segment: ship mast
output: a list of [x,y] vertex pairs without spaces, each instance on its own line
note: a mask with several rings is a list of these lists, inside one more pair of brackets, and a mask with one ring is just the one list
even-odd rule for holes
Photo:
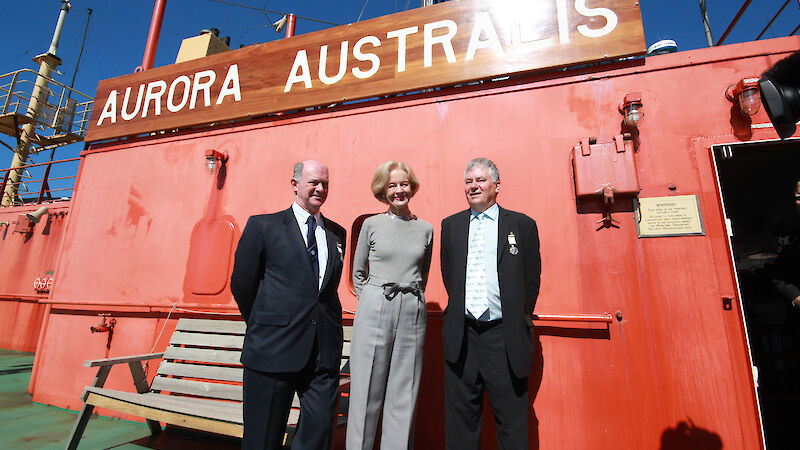
[[699,0],[699,4],[706,38],[708,47],[714,46],[714,44],[709,22],[707,9],[705,0]]
[[23,126],[15,152],[2,199],[2,206],[12,205],[18,189],[23,172],[22,167],[26,165],[32,142],[35,138],[36,130],[36,119],[49,94],[48,86],[51,73],[61,64],[61,60],[56,55],[65,19],[71,5],[69,0],[63,0],[56,26],[50,46],[46,53],[37,56],[32,60],[40,64],[39,70],[28,106],[27,116],[32,120]]

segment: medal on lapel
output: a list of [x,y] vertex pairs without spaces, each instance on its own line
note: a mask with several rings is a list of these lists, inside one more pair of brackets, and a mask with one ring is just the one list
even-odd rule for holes
[[508,244],[510,245],[509,252],[512,255],[516,255],[520,252],[519,251],[514,233],[510,232],[508,235]]
[[344,259],[343,248],[341,243],[337,243],[337,249],[340,256],[340,260],[342,260]]

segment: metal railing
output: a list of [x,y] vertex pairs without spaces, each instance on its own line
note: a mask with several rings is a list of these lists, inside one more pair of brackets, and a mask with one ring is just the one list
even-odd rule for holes
[[[614,316],[608,313],[601,314],[533,314],[533,319],[540,321],[578,322],[589,322],[612,323],[614,320]],[[621,313],[618,313],[618,320],[621,321],[622,319]]]
[[[77,167],[74,169],[66,167],[72,162],[76,166],[80,158],[70,158],[66,159],[26,165],[11,169],[0,169],[3,179],[0,189],[0,201],[6,199],[6,186],[10,184],[9,177],[11,171],[18,171],[22,177],[16,182],[17,192],[9,201],[8,206],[13,206],[69,200],[72,196],[75,180],[77,176]],[[54,165],[58,165],[69,175],[50,177],[51,169]],[[38,185],[38,190],[30,189],[31,185]],[[32,178],[35,176],[42,178],[36,179]]]
[[25,116],[36,124],[37,134],[44,137],[71,134],[82,137],[86,130],[93,103],[93,98],[47,77],[48,87],[41,96],[42,108],[35,118],[28,108],[38,73],[29,69],[21,69],[0,76],[0,115],[13,114]]

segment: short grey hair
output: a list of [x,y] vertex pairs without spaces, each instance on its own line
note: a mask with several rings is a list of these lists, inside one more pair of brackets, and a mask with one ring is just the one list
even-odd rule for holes
[[304,162],[298,162],[294,165],[293,174],[293,179],[299,181],[301,179],[304,166]]
[[490,160],[486,158],[481,157],[475,158],[468,162],[465,169],[465,179],[467,174],[474,166],[482,167],[489,170],[492,181],[496,183],[500,181],[499,172],[495,164]]

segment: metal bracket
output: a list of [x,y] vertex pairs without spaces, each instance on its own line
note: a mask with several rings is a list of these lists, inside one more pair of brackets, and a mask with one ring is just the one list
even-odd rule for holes
[[603,196],[604,200],[605,210],[604,214],[601,220],[597,222],[598,224],[602,223],[603,225],[600,227],[611,228],[619,228],[618,224],[619,222],[611,217],[611,210],[613,206],[614,200],[614,192],[613,187],[608,185],[603,188]]

